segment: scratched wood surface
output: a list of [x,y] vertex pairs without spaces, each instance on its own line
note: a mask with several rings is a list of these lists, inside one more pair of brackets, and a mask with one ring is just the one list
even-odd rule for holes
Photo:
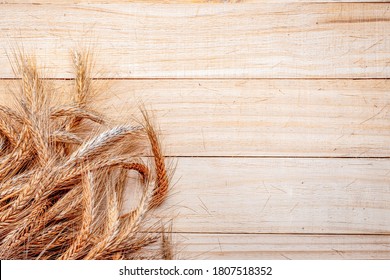
[[369,2],[383,3],[390,2],[387,0],[366,0],[362,1],[352,0],[281,0],[277,1],[273,0],[137,0],[117,0],[113,1],[105,0],[38,0],[8,0],[2,2],[9,4],[26,4],[30,3],[37,4],[47,3],[52,4],[68,4],[91,3],[100,3],[104,4],[117,3],[145,3],[154,4],[158,3],[169,4],[201,4],[199,3],[207,4],[212,3],[219,4],[217,3],[224,4],[252,3],[273,3],[277,2],[286,3],[293,3],[297,2],[314,3],[351,2]]
[[180,4],[174,5],[146,4],[34,5],[2,5],[1,11],[4,16],[0,22],[0,64],[5,66],[0,68],[0,77],[13,77],[12,69],[8,65],[7,57],[4,53],[13,43],[22,41],[26,51],[33,51],[44,65],[48,74],[54,77],[71,77],[72,65],[64,54],[81,41],[96,46],[96,68],[105,70],[103,76],[109,78],[302,78],[383,78],[390,76],[389,57],[387,50],[390,45],[390,5],[382,3],[323,3],[243,4],[232,5],[216,4]]
[[[284,156],[327,157],[390,157],[390,133],[389,126],[390,80],[236,80],[158,80],[123,80],[105,81],[105,91],[95,100],[101,111],[114,120],[123,121],[123,116],[132,119],[130,114],[134,114],[134,118],[140,117],[137,108],[142,102],[148,106],[157,120],[167,147],[166,154],[170,156]],[[15,82],[2,80],[0,84],[0,98],[3,104],[12,104],[12,92],[16,91]],[[54,84],[59,96],[70,96],[72,81],[59,81]]]
[[161,129],[167,153],[177,165],[172,193],[158,216],[165,219],[174,214],[174,239],[178,244],[178,257],[188,259],[390,259],[390,114],[388,106],[390,99],[390,3],[338,3],[347,1],[304,1],[325,3],[273,3],[251,0],[238,3],[199,3],[207,1],[149,1],[141,3],[91,1],[61,1],[61,6],[49,1],[36,1],[39,5],[27,4],[31,1],[8,1],[0,6],[2,16],[0,23],[0,103],[10,105],[14,74],[8,62],[16,43],[27,52],[34,52],[60,96],[65,96],[72,81],[61,79],[73,77],[69,49],[87,45],[94,49],[96,60],[96,77],[104,80],[107,91],[96,100],[98,107],[114,120],[131,120],[137,117],[136,108],[141,102],[149,107]]
[[390,259],[390,254],[389,245],[390,241],[390,237],[386,235],[366,236],[368,235],[297,235],[275,234],[246,234],[244,237],[240,234],[201,234],[181,233],[174,235],[173,240],[178,244],[176,254],[178,258],[191,259],[370,259]]
[[390,159],[321,158],[317,159],[287,158],[178,158],[177,163],[177,172],[180,176],[173,190],[165,211],[159,211],[158,217],[166,218],[172,209],[176,211],[174,230],[184,232],[246,233],[304,233],[317,234],[321,233],[342,234],[390,234],[390,213],[389,209],[390,191]]

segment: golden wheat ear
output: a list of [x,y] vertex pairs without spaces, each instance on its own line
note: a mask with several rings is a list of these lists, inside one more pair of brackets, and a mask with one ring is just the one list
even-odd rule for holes
[[[81,110],[87,108],[91,101],[93,94],[93,88],[91,75],[92,61],[92,57],[91,53],[87,50],[72,50],[72,56],[75,76],[74,83],[74,89],[72,98],[73,106]],[[82,119],[80,116],[69,116],[67,120],[66,127],[66,131],[71,131],[78,128]]]
[[[73,52],[73,59],[75,70],[74,84],[71,104],[53,104],[51,96],[56,94],[40,74],[34,58],[22,55],[18,57],[16,68],[20,76],[19,92],[16,96],[15,108],[0,106],[0,259],[104,259],[165,258],[170,260],[173,256],[169,235],[164,229],[160,235],[158,226],[149,226],[147,218],[151,209],[160,205],[166,199],[170,181],[157,132],[154,128],[146,111],[143,111],[144,120],[142,126],[137,127],[126,124],[110,127],[103,116],[95,110],[91,98],[95,91],[91,76],[91,56],[89,52]],[[127,188],[138,188],[139,184],[127,179],[127,170],[136,171],[140,177],[142,186],[142,196],[135,208],[130,212],[123,215],[125,193]],[[152,169],[141,161],[144,142],[148,143],[151,148],[154,165]],[[143,251],[150,245],[159,241],[161,236],[162,252],[151,257],[149,251]]]
[[165,159],[159,137],[152,123],[151,117],[149,115],[146,109],[143,107],[140,109],[143,117],[142,122],[141,122],[148,137],[152,155],[154,163],[155,175],[156,176],[155,181],[154,189],[152,195],[150,203],[150,209],[155,208],[159,206],[164,202],[167,197],[170,185],[170,180],[167,169]]

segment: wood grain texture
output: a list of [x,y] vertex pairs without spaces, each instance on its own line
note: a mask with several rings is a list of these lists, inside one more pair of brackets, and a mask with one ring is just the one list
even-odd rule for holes
[[[73,73],[69,50],[81,46],[92,46],[96,59],[97,78],[104,78],[109,90],[96,101],[97,106],[116,121],[131,121],[138,105],[144,102],[160,125],[167,154],[178,158],[169,159],[177,165],[171,195],[159,215],[165,221],[174,215],[174,239],[179,245],[178,257],[186,259],[390,259],[390,134],[389,130],[390,74],[390,3],[339,3],[354,1],[346,0],[273,1],[263,0],[224,1],[182,0],[132,2],[123,0],[109,1],[104,0],[56,1],[57,5],[50,1],[10,0],[0,6],[0,84],[0,104],[11,104],[9,87],[15,89],[7,79],[14,77],[6,53],[12,57],[12,50],[17,44],[28,53],[33,52],[44,66],[47,78],[71,78]],[[55,81],[58,97],[64,99],[72,81]],[[367,0],[363,2],[390,2]],[[126,205],[131,206],[130,197]]]
[[26,51],[34,51],[53,77],[70,77],[71,66],[64,54],[80,42],[94,45],[98,54],[97,67],[106,69],[106,77],[135,78],[181,78],[185,77],[220,78],[300,78],[304,77],[323,78],[390,78],[389,60],[390,56],[390,4],[376,3],[288,3],[278,4],[202,5],[194,4],[170,5],[148,4],[20,5],[1,5],[3,19],[0,23],[0,64],[5,66],[0,68],[0,77],[12,77],[12,71],[3,52],[18,41]]
[[[131,115],[139,115],[137,107],[143,102],[153,113],[155,121],[161,129],[167,154],[171,156],[278,156],[333,157],[390,157],[389,105],[390,101],[390,80],[384,80],[205,80],[196,80],[119,80],[106,82],[107,91],[102,93],[96,103],[102,112],[120,122],[131,119]],[[0,81],[0,104],[11,104],[10,92],[13,82]],[[57,96],[64,96],[72,81],[57,81],[55,86],[60,90]]]
[[177,257],[183,259],[282,259],[390,259],[390,236],[366,235],[302,235],[274,234],[270,235],[264,234],[193,234],[183,233],[181,234],[174,234],[173,239],[177,245]]
[[273,0],[111,0],[113,1],[105,0],[45,0],[8,0],[3,3],[12,4],[30,4],[28,3],[40,4],[53,3],[58,4],[68,4],[91,3],[111,4],[116,3],[138,3],[161,4],[207,4],[211,3],[216,4],[230,4],[253,3],[276,3],[274,2],[289,3],[301,2],[308,3],[338,3],[347,2],[378,3],[388,3],[388,0],[365,0],[361,1],[351,0],[281,0],[277,1]]
[[298,233],[367,234],[390,233],[390,159],[299,159],[285,158],[281,159],[235,158],[179,158],[177,162],[177,169],[171,196],[165,205],[167,210],[158,213],[158,217],[167,218],[173,209],[177,214],[174,220],[174,230],[178,232],[217,233]]

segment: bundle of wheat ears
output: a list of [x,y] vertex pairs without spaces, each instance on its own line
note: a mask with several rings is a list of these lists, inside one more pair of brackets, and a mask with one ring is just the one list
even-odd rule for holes
[[[145,110],[141,110],[144,115],[138,126],[124,125],[109,127],[101,115],[93,110],[94,80],[90,78],[91,64],[89,52],[72,52],[75,72],[72,101],[65,106],[53,103],[54,91],[49,85],[48,80],[41,77],[34,58],[19,54],[14,70],[20,75],[18,80],[20,88],[16,91],[14,106],[0,106],[0,259],[172,259],[172,248],[169,236],[161,223],[145,225],[145,220],[151,210],[161,205],[167,195],[169,184],[169,178],[157,134]],[[124,212],[124,200],[126,189],[137,186],[142,194],[133,209]],[[145,164],[140,157],[144,152],[145,142],[149,148],[152,160],[150,164]],[[128,176],[129,172],[139,174],[139,183],[131,185]],[[146,251],[151,245],[155,249]]]

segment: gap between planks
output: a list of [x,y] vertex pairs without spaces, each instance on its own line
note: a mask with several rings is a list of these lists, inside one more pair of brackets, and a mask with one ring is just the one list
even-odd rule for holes
[[[249,236],[253,235],[254,236],[270,236],[274,235],[281,236],[285,235],[288,236],[369,236],[377,237],[382,236],[389,236],[390,238],[390,233],[299,233],[289,232],[275,233],[269,232],[269,233],[237,232],[204,232],[206,233],[198,232],[175,231],[171,231],[170,233],[177,234],[200,235],[204,234],[207,235],[226,235]],[[162,233],[163,231],[156,230],[150,231],[142,231],[141,229],[140,233]]]

